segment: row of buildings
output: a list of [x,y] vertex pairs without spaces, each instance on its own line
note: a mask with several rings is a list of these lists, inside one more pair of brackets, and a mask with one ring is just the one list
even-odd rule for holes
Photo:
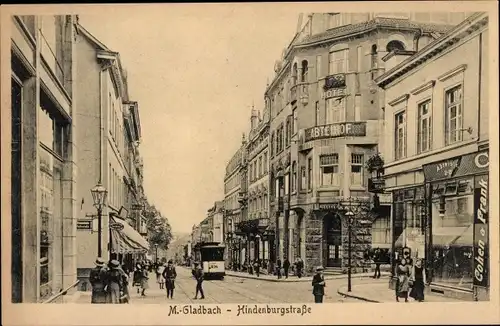
[[98,40],[81,25],[77,15],[40,16],[12,16],[10,24],[11,34],[11,110],[2,110],[2,120],[10,120],[2,137],[2,159],[10,158],[10,168],[3,177],[10,181],[12,237],[12,302],[42,302],[63,300],[57,296],[69,289],[68,294],[88,288],[88,275],[98,255],[106,259],[116,258],[129,264],[134,256],[143,255],[148,249],[148,244],[144,237],[147,231],[145,221],[141,214],[144,199],[143,178],[143,163],[139,148],[141,133],[138,103],[129,97],[126,71],[122,66],[120,56]]
[[[224,180],[223,235],[217,240],[226,244],[228,263],[241,265],[257,259],[270,262],[302,259],[309,274],[317,265],[324,265],[329,272],[346,272],[349,254],[354,272],[370,268],[366,253],[379,247],[393,266],[407,247],[412,258],[424,258],[433,291],[483,301],[489,294],[488,261],[488,71],[488,16],[483,13],[321,13],[299,18],[299,28],[275,66],[275,75],[264,91],[264,108],[260,111],[252,107],[248,137],[243,135],[241,145],[228,162]],[[348,228],[352,229],[352,245],[349,253]],[[196,227],[201,237],[203,225]]]

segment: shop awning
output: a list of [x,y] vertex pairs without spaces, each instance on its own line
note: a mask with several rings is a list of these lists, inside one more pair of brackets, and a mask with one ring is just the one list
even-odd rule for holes
[[473,246],[473,228],[471,224],[470,226],[466,227],[451,227],[437,228],[433,230],[433,246],[440,247],[465,246]]
[[120,223],[124,228],[120,230],[111,229],[112,235],[113,251],[119,253],[146,253],[149,249],[149,242],[145,239],[125,221],[119,218],[115,217],[111,217],[112,222]]

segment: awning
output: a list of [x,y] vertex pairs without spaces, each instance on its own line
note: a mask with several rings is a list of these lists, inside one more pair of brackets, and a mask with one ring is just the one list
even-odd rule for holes
[[149,242],[145,239],[125,221],[119,218],[115,217],[111,217],[112,222],[120,223],[124,228],[121,230],[111,230],[112,233],[113,251],[117,253],[146,253],[149,249]]
[[466,246],[473,246],[473,229],[472,224],[467,227],[449,227],[437,228],[433,230],[433,237],[432,241],[434,246],[441,247]]

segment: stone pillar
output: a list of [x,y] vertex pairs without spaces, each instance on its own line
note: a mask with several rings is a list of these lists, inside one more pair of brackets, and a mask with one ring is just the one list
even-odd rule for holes
[[[22,190],[23,196],[22,200],[23,232],[22,237],[24,242],[23,251],[23,303],[34,303],[38,301],[39,295],[39,245],[40,235],[38,222],[39,218],[38,178],[39,174],[37,124],[37,119],[39,112],[39,77],[37,71],[37,76],[30,78],[24,82],[23,87],[22,133]],[[36,61],[39,62],[39,56]]]
[[[365,224],[359,223],[359,219],[364,219],[364,217],[359,215],[354,215],[354,223],[352,228],[351,243],[351,250],[352,254],[351,259],[352,269],[352,273],[361,273],[365,268],[364,252],[371,247],[372,240],[371,235],[371,224]],[[347,217],[343,216],[342,219],[342,243],[343,247],[342,268],[343,272],[347,273],[349,252],[348,235],[348,228]]]
[[305,273],[310,274],[314,272],[315,267],[322,265],[322,240],[323,236],[322,232],[323,226],[323,221],[320,215],[312,211],[307,213],[305,224],[306,224],[305,239],[304,238],[305,246],[305,258],[304,265]]

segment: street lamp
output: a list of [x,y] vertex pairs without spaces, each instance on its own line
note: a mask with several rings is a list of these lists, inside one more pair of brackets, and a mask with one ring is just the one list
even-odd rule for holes
[[95,187],[91,189],[91,193],[93,198],[94,206],[97,210],[98,216],[98,257],[102,257],[102,210],[105,204],[107,195],[107,191],[105,187],[99,182]]
[[158,244],[156,243],[154,244],[155,248],[155,262],[158,262]]
[[348,210],[345,214],[346,217],[347,215],[348,229],[348,292],[351,292],[351,289],[352,285],[351,283],[352,265],[351,261],[352,257],[352,225],[354,221],[353,217],[354,213],[350,210]]

